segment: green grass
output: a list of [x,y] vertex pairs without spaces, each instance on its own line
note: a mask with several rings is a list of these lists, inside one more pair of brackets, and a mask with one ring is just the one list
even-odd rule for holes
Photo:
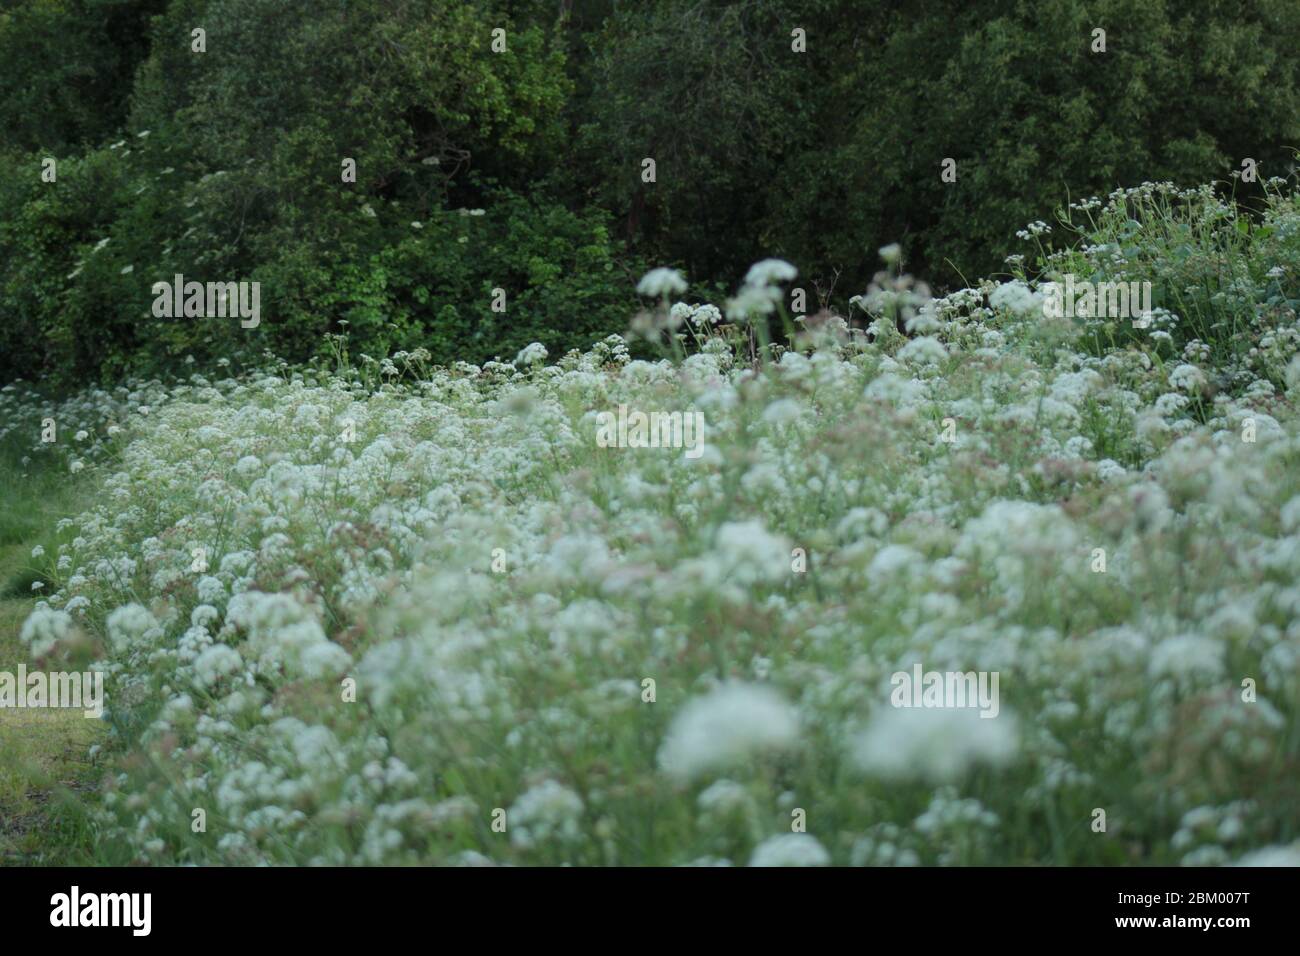
[[[94,774],[86,752],[102,729],[100,722],[85,719],[79,711],[10,709],[0,709],[0,865],[69,864],[84,861],[90,840],[78,795],[94,786]],[[0,454],[0,485],[5,491],[0,503],[0,671],[14,672],[20,662],[30,663],[18,637],[21,625],[38,597],[30,585],[41,577],[32,565],[31,552],[34,545],[47,543],[58,520],[76,510],[86,492],[83,483],[49,473],[23,474],[16,464],[17,455]]]

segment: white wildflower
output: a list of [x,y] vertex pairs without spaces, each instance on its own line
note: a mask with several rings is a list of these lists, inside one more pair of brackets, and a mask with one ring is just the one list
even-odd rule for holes
[[1018,747],[1016,720],[1005,708],[996,718],[987,719],[975,708],[888,708],[880,708],[851,746],[851,756],[856,766],[868,775],[892,779],[916,779],[936,783],[955,781],[973,767],[982,764],[997,766],[1008,763],[1015,757]]
[[640,295],[656,298],[680,294],[686,291],[687,284],[683,276],[675,269],[661,267],[653,269],[644,275],[638,283],[636,290]]
[[773,690],[764,686],[732,682],[719,686],[705,696],[688,702],[675,717],[659,752],[659,764],[672,775],[684,778],[694,778],[707,771],[729,765],[764,751],[786,749],[797,743],[798,719],[793,709]]
[[755,847],[748,865],[752,867],[802,867],[827,866],[831,862],[829,854],[812,835],[805,833],[788,833],[771,836]]

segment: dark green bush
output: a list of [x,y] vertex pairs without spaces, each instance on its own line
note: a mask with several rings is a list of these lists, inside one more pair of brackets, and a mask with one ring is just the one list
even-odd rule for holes
[[148,20],[167,7],[167,0],[28,0],[5,4],[0,16],[0,144],[4,149],[47,150],[46,156],[61,153],[83,144],[99,144],[117,132],[126,115],[135,69],[149,51]]
[[[0,154],[7,170],[0,194],[0,380],[23,376],[70,383],[223,358],[239,363],[270,348],[292,360],[317,353],[326,332],[348,329],[356,352],[425,346],[441,361],[505,358],[532,339],[559,350],[625,328],[636,278],[644,264],[684,267],[695,293],[733,283],[755,259],[776,254],[797,264],[811,303],[831,286],[841,311],[877,269],[879,246],[900,241],[910,269],[940,288],[1001,268],[1011,234],[1071,199],[1160,178],[1187,184],[1226,177],[1250,156],[1265,176],[1286,173],[1300,136],[1296,49],[1300,44],[1300,7],[1289,0],[1056,0],[970,4],[962,0],[917,0],[906,5],[842,0],[672,0],[635,5],[602,0],[275,0],[19,0],[0,16]],[[151,285],[180,273],[193,280],[262,282],[262,327],[242,330],[236,320],[157,320],[150,314]],[[58,183],[40,182],[40,160],[58,157]],[[507,312],[491,311],[491,289],[506,289]],[[940,181],[942,159],[956,160],[957,182]],[[656,160],[656,183],[641,181],[642,159]],[[1106,29],[1106,53],[1090,51],[1096,27]],[[192,52],[192,30],[205,30],[206,53]],[[356,182],[341,180],[343,159],[356,160]],[[491,50],[495,28],[506,29],[506,50]],[[807,52],[792,50],[793,30],[805,31]],[[460,218],[458,208],[483,208],[483,217]]]
[[[468,356],[477,361],[497,354],[507,361],[532,340],[544,343],[553,352],[588,346],[611,331],[624,329],[635,303],[631,293],[641,269],[616,256],[604,214],[595,209],[579,216],[553,203],[537,202],[509,192],[492,192],[483,216],[444,212],[428,221],[426,229],[384,252],[381,263],[392,271],[397,315],[418,317],[429,334],[424,343],[440,363]],[[505,312],[492,311],[493,290],[504,290]]]
[[[913,267],[943,285],[995,271],[1008,251],[1007,238],[1032,220],[1047,220],[1066,201],[1163,178],[1185,185],[1226,178],[1247,156],[1258,160],[1263,175],[1285,174],[1300,136],[1300,75],[1293,52],[1300,44],[1300,6],[1286,0],[1222,3],[1211,0],[1047,0],[1031,3],[971,4],[933,1],[909,5],[873,42],[860,44],[857,56],[841,58],[818,123],[824,135],[814,149],[800,150],[785,166],[763,220],[770,231],[785,236],[789,256],[813,274],[838,269],[857,280],[875,270],[878,246],[899,240]],[[956,159],[957,182],[940,181],[942,159]],[[1093,29],[1106,30],[1106,53],[1092,53]],[[861,40],[879,27],[859,26]]]

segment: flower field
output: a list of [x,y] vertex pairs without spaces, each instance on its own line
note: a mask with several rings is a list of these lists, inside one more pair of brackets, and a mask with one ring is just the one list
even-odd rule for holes
[[[729,310],[674,305],[677,277],[661,275],[642,289],[660,300],[633,327],[668,344],[661,359],[633,358],[639,343],[619,335],[559,357],[532,345],[511,362],[430,367],[418,349],[380,361],[339,353],[332,367],[287,367],[90,392],[51,412],[20,385],[0,393],[6,429],[57,419],[62,437],[29,450],[96,484],[95,507],[60,524],[33,560],[43,589],[20,634],[33,660],[105,669],[108,703],[87,812],[101,863],[732,865],[1195,864],[1300,861],[1300,425],[1294,411],[1300,383],[1300,197],[1278,185],[1259,222],[1248,225],[1209,192],[1150,185],[1072,207],[1077,238],[1034,224],[1007,275],[937,298],[887,260],[849,323],[832,315],[797,323],[797,348],[779,348],[747,333],[753,315],[780,311],[782,267],[756,267]],[[1063,273],[1154,282],[1158,293],[1151,323],[1044,317],[1043,278]],[[891,705],[891,674],[922,670],[997,674],[998,712]],[[702,414],[703,450],[597,444],[598,416],[619,409]]]

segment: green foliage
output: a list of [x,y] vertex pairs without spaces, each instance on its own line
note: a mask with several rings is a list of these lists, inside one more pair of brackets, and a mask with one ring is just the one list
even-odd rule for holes
[[148,51],[146,26],[150,17],[162,11],[168,0],[33,0],[12,4],[0,13],[0,122],[5,148],[62,151],[82,144],[100,142],[113,134],[125,117],[134,69]]
[[[434,217],[373,259],[373,273],[385,278],[391,292],[386,314],[396,326],[419,324],[429,334],[419,341],[441,365],[468,356],[477,360],[497,356],[508,361],[529,342],[542,342],[554,351],[585,347],[624,324],[634,305],[630,293],[637,277],[614,257],[607,224],[597,210],[580,216],[552,203],[540,203],[509,192],[490,192],[484,215],[473,215],[471,210],[449,210]],[[492,311],[494,288],[505,291],[505,312]]]
[[[131,329],[117,313],[112,295],[122,277],[109,268],[117,250],[104,256],[89,251],[101,237],[108,237],[119,209],[125,181],[123,160],[117,151],[103,150],[60,161],[57,168],[57,186],[40,182],[40,155],[17,155],[7,165],[21,173],[0,179],[0,315],[0,370],[5,378],[41,378],[51,365],[72,377],[112,363],[115,355],[130,347]],[[94,315],[95,321],[80,322],[78,317]]]
[[[1215,195],[1210,187],[1177,191],[1161,186],[1136,187],[1116,194],[1104,205],[1085,202],[1071,205],[1059,224],[1066,246],[1042,247],[1027,265],[1040,278],[1058,280],[1068,273],[1088,282],[1150,282],[1154,317],[1150,332],[1140,332],[1126,319],[1096,317],[1086,320],[1091,348],[1100,353],[1126,340],[1150,337],[1156,354],[1167,361],[1210,359],[1215,369],[1215,389],[1231,392],[1262,378],[1284,388],[1287,366],[1300,344],[1293,325],[1300,303],[1300,201],[1279,179],[1263,182],[1265,197],[1255,216]],[[1017,275],[1027,279],[1026,270],[1017,266]]]
[[[515,24],[486,5],[460,4],[177,0],[153,24],[151,53],[139,72],[127,136],[118,143],[60,163],[57,183],[40,183],[38,158],[23,154],[13,164],[25,172],[3,185],[0,302],[12,319],[5,332],[5,377],[51,372],[68,379],[162,369],[183,357],[245,359],[268,346],[290,357],[308,357],[345,320],[356,347],[376,351],[424,345],[432,333],[442,360],[482,360],[525,335],[566,348],[588,332],[607,333],[615,311],[624,319],[631,286],[613,267],[615,248],[596,209],[571,213],[553,200],[524,201],[507,195],[500,210],[464,172],[471,167],[540,177],[564,140],[560,109],[569,86],[563,50],[541,24]],[[150,312],[153,285],[180,273],[188,279],[262,282],[264,326],[242,330],[237,321],[156,319]],[[450,225],[458,198],[489,207],[482,227],[460,244]],[[487,315],[487,290],[500,285],[512,299],[510,317]],[[492,23],[509,28],[506,51],[490,52]],[[204,29],[206,53],[191,50],[194,26]],[[343,159],[356,160],[356,183],[343,181]],[[422,241],[409,223],[428,220],[430,237]],[[501,335],[489,334],[493,317],[502,321]]]
[[[750,262],[779,249],[781,228],[761,232],[754,228],[770,187],[780,179],[784,155],[809,143],[817,131],[808,106],[819,78],[810,58],[791,52],[791,25],[803,23],[796,4],[773,0],[742,4],[695,1],[624,6],[589,41],[589,89],[575,116],[579,130],[578,151],[585,169],[597,170],[599,195],[607,206],[621,211],[628,236],[640,239],[648,256],[663,261],[681,261],[692,278],[735,276]],[[655,183],[642,181],[642,160],[655,160]]]
[[[1226,177],[1247,155],[1260,161],[1264,175],[1282,174],[1290,167],[1288,147],[1300,141],[1296,64],[1290,53],[1300,40],[1300,8],[1287,2],[1163,4],[1139,0],[1055,0],[1004,5],[996,17],[983,6],[928,2],[891,22],[866,56],[840,60],[820,126],[826,139],[787,164],[765,221],[781,227],[790,244],[790,257],[812,269],[840,268],[854,277],[872,271],[876,246],[900,240],[912,264],[940,281],[996,269],[1002,237],[1031,220],[1047,218],[1065,195],[1105,194],[1116,187],[1166,178],[1180,183]],[[942,183],[939,166],[946,156],[956,160],[957,182]],[[1096,26],[1107,29],[1107,52],[1090,51]],[[818,210],[835,209],[831,223]]]
[[[666,0],[652,4],[495,0],[434,5],[420,0],[21,0],[0,16],[0,153],[10,174],[0,188],[0,380],[36,375],[67,384],[170,369],[187,357],[246,365],[269,347],[294,360],[317,353],[324,333],[348,330],[354,350],[428,349],[443,361],[506,357],[531,338],[562,349],[626,327],[634,278],[644,264],[681,266],[696,291],[730,283],[756,259],[776,255],[795,263],[813,305],[826,298],[843,313],[875,270],[878,247],[899,241],[908,267],[942,289],[998,268],[1005,236],[1070,200],[1152,180],[1224,180],[1250,156],[1266,177],[1287,172],[1300,134],[1295,49],[1300,39],[1300,8],[1285,0],[1226,5],[1208,0],[1052,0],[977,7],[955,0],[923,0],[903,7],[836,0]],[[201,281],[261,281],[264,323],[244,330],[235,321],[154,319],[151,286],[179,274]],[[39,181],[43,157],[58,158],[57,183]],[[507,290],[506,315],[489,311],[491,288]],[[956,160],[957,182],[940,181],[942,159]],[[1092,52],[1094,28],[1106,29],[1107,52]],[[656,160],[656,182],[642,182],[643,159]],[[356,182],[342,181],[343,160],[356,160]],[[483,208],[485,215],[463,224],[458,208]],[[206,52],[194,53],[192,30],[203,29]],[[802,30],[808,52],[794,51],[792,31]],[[492,49],[494,29],[505,29],[506,49]]]

